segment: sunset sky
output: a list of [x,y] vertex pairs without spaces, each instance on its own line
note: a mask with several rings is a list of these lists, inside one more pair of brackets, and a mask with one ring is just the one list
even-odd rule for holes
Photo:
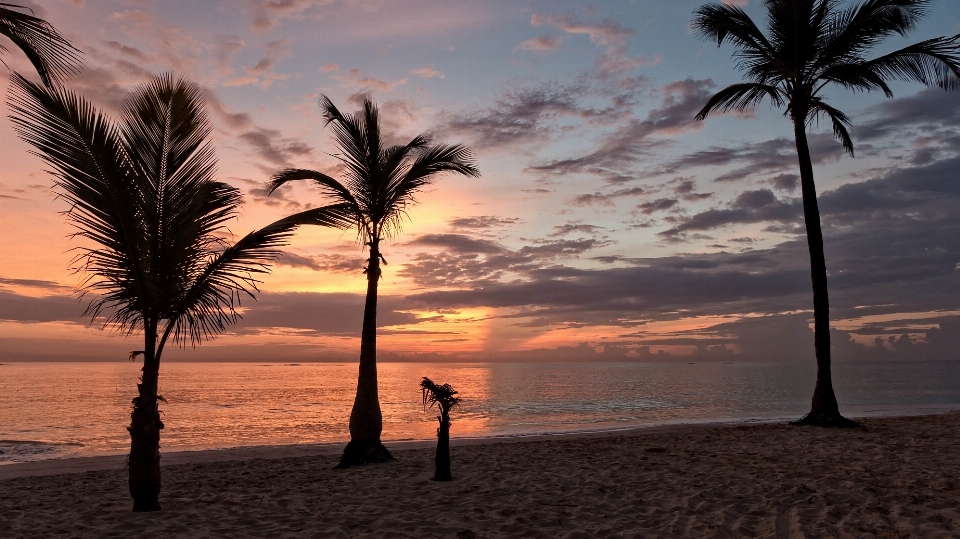
[[[390,142],[405,141],[424,131],[440,142],[465,144],[474,150],[482,178],[442,177],[419,197],[401,234],[381,247],[388,262],[380,287],[379,347],[381,359],[544,360],[812,360],[812,297],[790,121],[766,104],[751,113],[692,121],[711,93],[740,80],[730,48],[702,42],[690,30],[691,13],[702,0],[567,1],[331,0],[50,0],[34,3],[25,0],[84,52],[85,68],[68,85],[112,113],[130,89],[158,72],[171,71],[203,86],[215,132],[220,178],[244,191],[243,216],[230,226],[238,236],[292,212],[324,203],[318,191],[306,185],[284,188],[269,198],[262,187],[273,173],[288,166],[334,172],[333,146],[316,105],[320,93],[352,112],[366,95],[377,100]],[[830,90],[830,102],[853,117],[857,158],[845,157],[826,123],[812,126],[810,137],[823,222],[837,360],[955,357],[960,345],[960,94],[895,82],[895,99]],[[138,342],[81,318],[85,303],[73,293],[82,276],[71,273],[71,232],[43,165],[15,135],[5,107],[0,123],[0,359],[124,359]],[[164,357],[187,360],[348,360],[358,355],[365,256],[352,233],[302,228],[263,285],[258,300],[243,303],[243,320],[218,339]],[[878,55],[911,42],[960,33],[960,2],[940,0],[912,36],[882,43]],[[35,77],[24,57],[13,47],[3,58],[10,68]],[[735,0],[756,19],[762,19],[761,0]],[[0,92],[6,95],[8,69],[1,67]]]

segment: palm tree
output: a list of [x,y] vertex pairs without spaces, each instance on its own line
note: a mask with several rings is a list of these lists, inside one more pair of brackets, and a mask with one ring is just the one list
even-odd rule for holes
[[439,423],[438,431],[438,442],[435,460],[435,474],[432,480],[439,481],[452,481],[450,466],[451,462],[449,450],[449,440],[450,422],[449,413],[452,408],[459,405],[461,398],[454,396],[459,393],[448,384],[438,385],[428,378],[424,376],[420,385],[422,392],[424,410],[435,405],[440,409],[440,414],[437,418]]
[[344,229],[355,229],[359,239],[370,250],[366,268],[367,288],[363,319],[357,392],[349,420],[350,440],[337,467],[344,468],[359,464],[394,460],[380,440],[382,429],[382,416],[378,395],[376,356],[376,326],[378,282],[381,276],[380,263],[387,264],[380,250],[381,241],[399,233],[409,206],[416,202],[413,196],[441,173],[449,172],[477,178],[480,172],[473,163],[470,150],[460,145],[432,144],[427,136],[419,135],[406,144],[385,147],[380,132],[378,109],[372,100],[365,98],[362,115],[346,115],[340,112],[328,97],[322,95],[319,103],[327,125],[332,126],[335,141],[341,153],[335,156],[342,164],[343,182],[320,172],[301,169],[286,169],[274,176],[269,187],[271,193],[288,182],[296,180],[312,180],[331,203],[316,209],[320,214],[328,216],[329,226]]
[[127,334],[143,330],[144,347],[130,356],[144,355],[138,394],[133,400],[130,426],[129,485],[134,511],[158,511],[160,486],[159,449],[160,430],[164,428],[158,409],[158,374],[161,357],[168,339],[182,346],[216,335],[236,320],[242,294],[252,297],[259,281],[256,277],[267,272],[269,263],[298,224],[326,224],[325,217],[312,210],[297,214],[250,233],[231,246],[224,239],[227,221],[235,216],[242,198],[236,188],[214,180],[216,160],[209,138],[211,128],[204,111],[200,87],[164,74],[139,87],[127,100],[119,122],[109,118],[82,97],[58,86],[45,88],[14,74],[8,101],[16,131],[51,166],[62,198],[71,205],[65,215],[87,244],[78,248],[74,269],[85,275],[80,291],[93,297],[83,315]]
[[[51,25],[45,21],[25,12],[30,11],[29,7],[6,3],[0,3],[0,34],[6,37],[22,50],[34,66],[46,87],[61,82],[76,71],[81,53]],[[0,52],[7,52],[7,48],[0,44]]]
[[870,48],[893,34],[906,35],[926,13],[929,0],[866,0],[843,9],[836,0],[763,0],[767,13],[767,33],[763,33],[740,7],[724,4],[705,5],[695,12],[693,27],[705,39],[721,44],[728,39],[737,48],[738,68],[745,72],[748,82],[732,85],[715,94],[697,115],[696,120],[703,120],[712,112],[744,111],[767,98],[777,107],[784,107],[793,124],[799,160],[804,215],[810,257],[814,302],[815,347],[818,371],[810,413],[794,423],[827,426],[853,426],[857,424],[840,415],[832,384],[827,275],[811,157],[806,135],[806,126],[823,115],[830,119],[835,136],[852,157],[855,150],[848,130],[852,122],[847,115],[827,103],[822,92],[832,83],[853,91],[880,91],[892,98],[889,80],[915,81],[947,90],[960,89],[960,36],[932,38],[870,60],[864,58]]

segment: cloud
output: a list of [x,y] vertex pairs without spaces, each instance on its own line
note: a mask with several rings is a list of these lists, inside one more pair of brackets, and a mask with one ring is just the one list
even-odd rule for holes
[[363,272],[364,262],[361,258],[349,257],[337,254],[331,255],[322,254],[309,256],[304,256],[289,252],[283,252],[282,256],[276,260],[276,265],[308,269],[316,271],[349,274],[351,273],[359,275]]
[[430,66],[426,66],[421,68],[413,70],[409,73],[419,76],[423,78],[438,78],[442,79],[446,77],[444,74],[434,69]]
[[453,228],[462,229],[485,230],[494,229],[504,227],[511,226],[519,222],[519,218],[506,218],[494,216],[477,216],[464,218],[458,217],[450,220],[448,224]]
[[251,30],[258,34],[263,34],[273,29],[283,18],[299,17],[306,11],[315,6],[323,6],[332,4],[334,0],[251,0],[253,16]]
[[[773,192],[766,189],[744,191],[725,208],[707,210],[688,217],[675,227],[658,233],[663,238],[668,241],[682,241],[684,234],[693,231],[705,231],[730,225],[767,222],[771,221],[782,222],[796,222],[802,217],[802,207],[799,200],[779,200]],[[662,208],[651,207],[648,212],[645,207],[644,213],[651,213]],[[676,201],[672,202],[662,209],[671,208]]]
[[[11,291],[0,288],[0,320],[28,323],[57,322],[70,322],[83,323],[82,314],[86,305],[67,294],[38,297],[24,296]],[[16,284],[30,286],[37,286],[33,284],[26,284],[21,280],[5,280],[7,284]],[[52,288],[48,285],[44,284],[43,288]]]
[[269,165],[279,168],[291,168],[294,158],[308,156],[312,151],[309,145],[297,139],[283,137],[280,131],[261,127],[257,127],[241,134],[237,137],[253,149],[257,156],[266,161]]
[[679,200],[674,198],[660,198],[652,201],[639,204],[638,208],[643,213],[647,215],[657,212],[669,210],[675,207],[679,202]]
[[614,206],[616,198],[639,196],[643,195],[647,192],[641,187],[626,188],[619,189],[609,193],[602,193],[598,192],[590,194],[583,194],[575,196],[568,204],[581,207],[596,205],[605,206]]
[[341,74],[330,75],[332,79],[340,83],[342,87],[350,89],[358,96],[375,92],[385,93],[397,87],[405,85],[409,80],[405,77],[392,82],[369,76],[364,70],[357,68],[352,68]]
[[[732,170],[722,173],[714,178],[715,182],[735,182],[766,175],[795,171],[798,166],[795,142],[791,139],[782,137],[733,147],[721,147],[715,146],[684,155],[661,165],[660,173],[674,173],[689,172],[691,168],[706,167],[713,169],[734,165],[743,165]],[[842,148],[832,135],[827,133],[808,134],[812,160],[815,165],[839,160],[842,156]]]
[[543,35],[523,41],[519,46],[521,50],[544,52],[556,50],[560,47],[561,41],[559,37],[548,35]]
[[547,236],[552,237],[559,237],[574,233],[579,233],[591,235],[595,235],[603,230],[603,227],[576,222],[574,223],[567,223],[563,225],[554,226],[553,231]]
[[535,27],[550,25],[570,34],[587,35],[593,43],[607,48],[598,64],[599,70],[603,73],[611,75],[627,72],[642,66],[658,64],[661,60],[659,55],[651,57],[630,57],[627,52],[627,40],[634,35],[634,31],[611,20],[605,20],[595,24],[585,23],[568,16],[546,15],[542,13],[536,12],[531,16],[531,25]]
[[443,287],[468,285],[479,286],[486,282],[493,283],[507,275],[519,275],[539,268],[541,264],[550,263],[558,259],[574,258],[586,252],[610,244],[605,240],[593,238],[528,240],[526,245],[518,250],[511,250],[492,240],[460,234],[427,234],[407,243],[408,247],[420,247],[439,249],[439,253],[417,253],[412,263],[404,265],[399,274],[412,280],[419,287]]
[[573,158],[557,160],[529,167],[527,171],[560,175],[583,173],[595,174],[605,178],[613,184],[635,179],[630,168],[661,144],[656,138],[670,136],[700,129],[699,125],[692,118],[710,95],[710,90],[714,85],[712,80],[699,80],[687,79],[665,85],[660,91],[663,96],[660,107],[649,111],[645,119],[633,119],[617,128],[615,132],[601,139],[597,148],[585,155]]
[[621,116],[624,99],[620,96],[614,96],[609,107],[596,108],[582,104],[585,98],[598,96],[598,90],[584,85],[547,83],[539,85],[505,91],[491,107],[455,114],[447,117],[440,130],[457,136],[468,137],[474,140],[473,146],[481,148],[499,148],[544,141],[570,130],[570,126],[563,123],[571,120],[577,120],[595,125],[609,124]]
[[264,57],[253,66],[247,66],[243,68],[246,75],[237,77],[223,81],[223,85],[228,87],[233,86],[258,85],[262,88],[267,88],[277,81],[288,79],[290,75],[276,73],[273,69],[280,60],[289,56],[290,52],[288,45],[289,39],[269,41],[265,46],[266,50]]

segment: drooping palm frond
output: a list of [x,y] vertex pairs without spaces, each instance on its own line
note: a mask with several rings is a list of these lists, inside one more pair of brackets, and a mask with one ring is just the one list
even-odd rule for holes
[[[49,87],[61,82],[76,72],[79,66],[81,53],[49,23],[33,15],[28,7],[9,3],[0,3],[0,34],[8,38],[25,54],[39,74],[44,84]],[[0,43],[0,52],[7,52],[6,48]]]
[[834,135],[841,143],[846,153],[853,157],[854,155],[854,146],[848,130],[852,123],[849,117],[841,111],[829,105],[821,99],[816,98],[811,105],[810,110],[810,119],[816,118],[821,114],[825,115],[830,119]]
[[909,46],[864,63],[864,67],[876,73],[879,77],[909,81],[916,81],[928,86],[936,86],[945,90],[960,90],[960,34],[954,36],[934,38]]
[[765,97],[769,98],[775,106],[781,106],[784,102],[784,97],[779,89],[773,86],[756,83],[740,83],[731,85],[712,96],[694,119],[701,122],[710,114],[716,112],[724,113],[732,111],[742,111],[755,106]]
[[142,314],[148,304],[153,304],[158,293],[151,279],[146,255],[149,251],[142,219],[144,201],[127,160],[120,130],[113,122],[82,97],[62,88],[40,86],[14,74],[7,100],[15,130],[22,139],[36,148],[36,154],[52,167],[60,194],[71,206],[66,215],[77,229],[77,235],[92,241],[97,247],[81,247],[78,270],[89,274],[81,289],[96,296],[86,312],[95,319],[104,310],[112,311],[106,322],[116,324],[123,330],[132,331],[142,322]]
[[453,407],[458,406],[461,401],[460,397],[455,396],[459,393],[449,384],[438,385],[427,377],[423,377],[420,385],[422,393],[423,405],[425,410],[435,405],[439,407],[442,414],[448,413]]
[[170,311],[176,315],[170,318],[164,330],[162,340],[171,335],[176,343],[182,344],[189,340],[193,345],[205,338],[222,333],[227,325],[236,321],[239,316],[237,310],[244,295],[255,298],[254,294],[260,281],[258,276],[269,272],[269,264],[283,254],[278,248],[286,243],[297,227],[304,225],[337,226],[342,217],[342,208],[332,207],[311,209],[286,217],[248,234],[232,245],[209,257],[202,266],[202,272],[192,281],[184,294],[173,303]]

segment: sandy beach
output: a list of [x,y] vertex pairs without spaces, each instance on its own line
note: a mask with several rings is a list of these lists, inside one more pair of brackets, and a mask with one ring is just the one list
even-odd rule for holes
[[928,538],[960,536],[960,414],[865,420],[863,430],[829,430],[781,425],[671,427],[613,434],[490,443],[455,443],[452,450],[454,482],[432,482],[432,448],[394,448],[397,462],[335,471],[336,454],[329,449],[275,448],[169,455],[163,473],[162,512],[132,515],[121,459],[84,460],[93,471],[39,475],[81,469],[61,462],[7,466],[0,482],[0,537],[395,537],[399,538],[616,537],[851,537]]

